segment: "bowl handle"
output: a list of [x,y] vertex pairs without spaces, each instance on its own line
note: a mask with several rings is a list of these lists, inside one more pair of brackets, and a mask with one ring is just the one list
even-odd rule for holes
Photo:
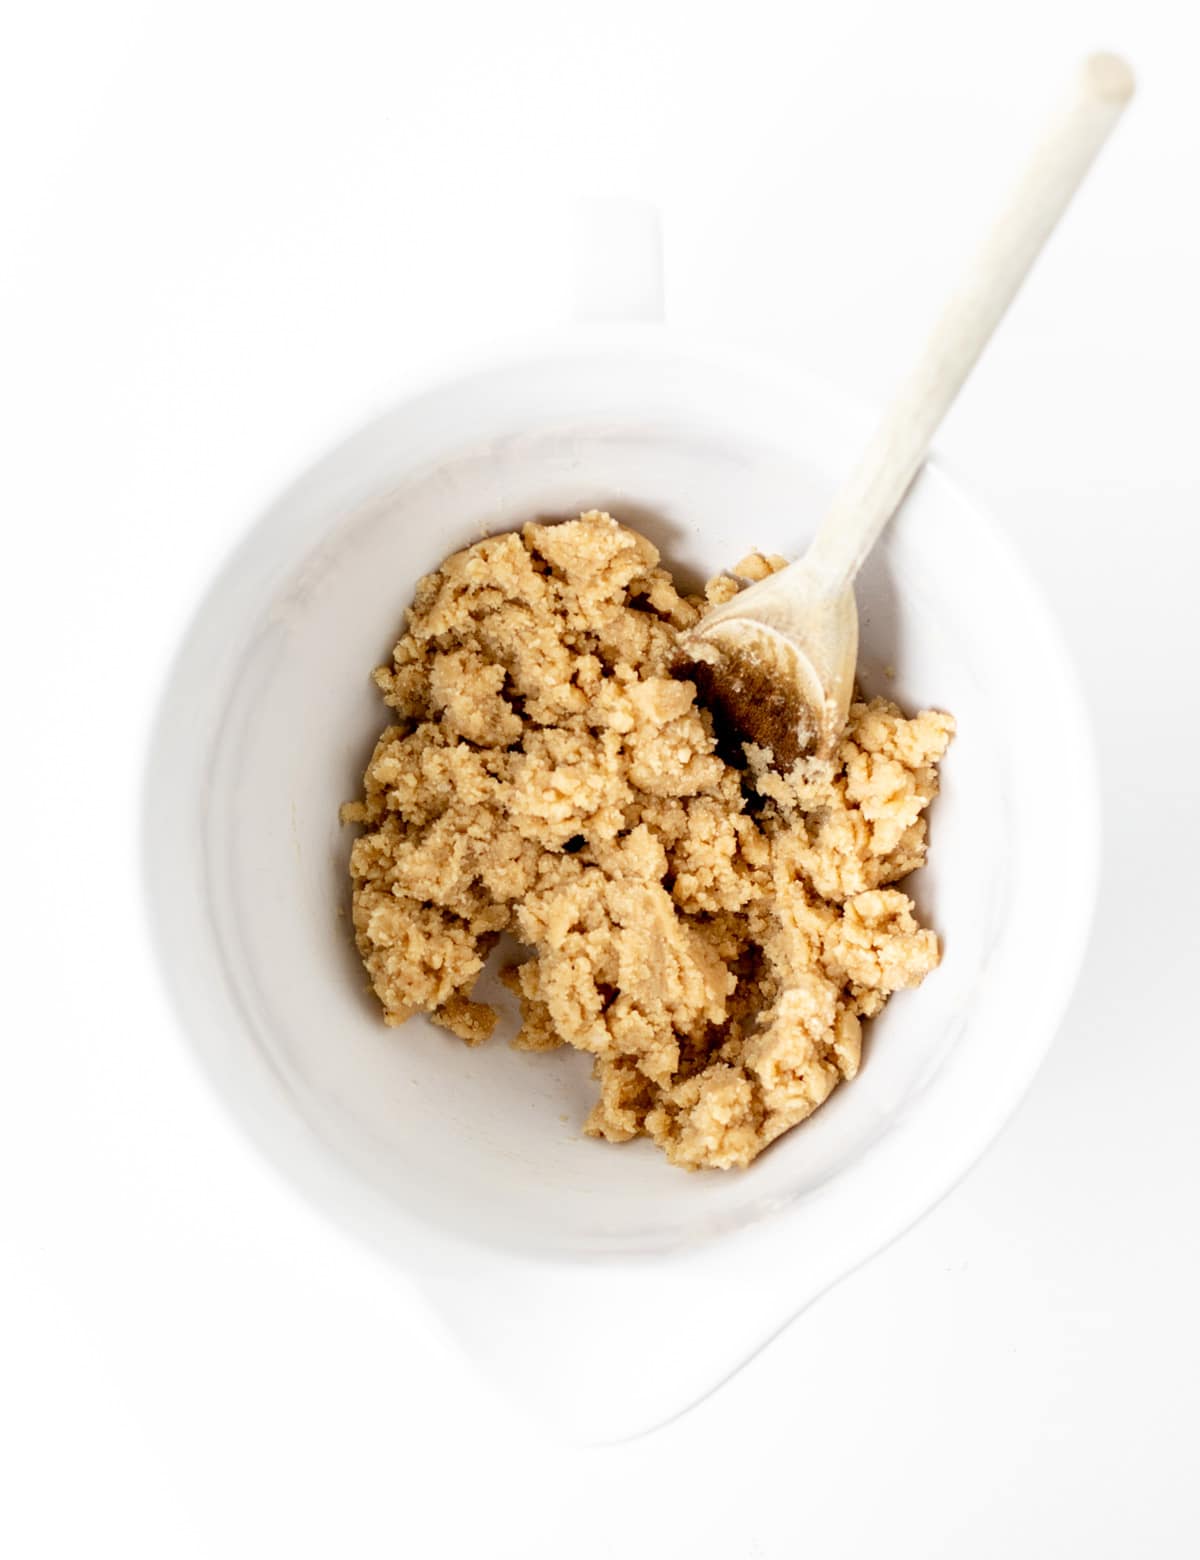
[[614,198],[585,201],[579,206],[578,234],[573,251],[573,312],[576,322],[662,322],[664,318],[664,283],[661,221],[658,209],[651,204],[630,199]]

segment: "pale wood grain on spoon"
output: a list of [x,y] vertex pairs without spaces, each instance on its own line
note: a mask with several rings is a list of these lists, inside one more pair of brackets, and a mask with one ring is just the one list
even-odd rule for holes
[[1115,55],[1097,54],[1084,61],[1067,103],[1051,123],[957,292],[953,295],[857,467],[834,500],[805,556],[708,613],[682,643],[701,693],[734,732],[771,750],[777,767],[788,768],[802,754],[829,755],[844,729],[854,684],[858,631],[852,581],[889,518],[893,515],[927,453],[931,439],[1134,91],[1129,65]]

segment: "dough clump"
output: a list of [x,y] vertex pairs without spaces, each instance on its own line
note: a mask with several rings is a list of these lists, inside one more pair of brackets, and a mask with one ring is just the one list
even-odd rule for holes
[[681,595],[649,540],[595,510],[572,520],[493,536],[453,555],[420,583],[391,663],[374,674],[395,721],[382,733],[366,771],[363,799],[343,808],[344,820],[365,826],[352,848],[353,920],[358,946],[388,1025],[422,1011],[472,1046],[488,1039],[498,1016],[471,991],[501,932],[510,931],[532,954],[502,976],[519,995],[524,1022],[513,1044],[534,1051],[567,1044],[591,1054],[599,1094],[585,1131],[616,1143],[647,1134],[677,1166],[743,1167],[859,1069],[863,1020],[877,1013],[894,990],[916,986],[939,961],[938,941],[894,884],[924,862],[927,809],[954,722],[932,710],[908,719],[887,699],[856,702],[832,764],[802,762],[783,778],[760,750],[722,750],[680,662],[677,640],[711,606],[784,562],[752,553],[699,597]]

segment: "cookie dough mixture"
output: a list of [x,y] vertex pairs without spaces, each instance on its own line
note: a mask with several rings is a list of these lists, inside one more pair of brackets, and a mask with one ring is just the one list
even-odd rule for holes
[[[814,1111],[860,1064],[863,1019],[877,1013],[894,990],[917,985],[940,959],[936,934],[918,925],[909,898],[892,886],[924,861],[927,806],[937,790],[936,766],[954,730],[949,715],[928,711],[910,719],[883,698],[855,704],[833,764],[801,763],[784,779],[758,750],[719,751],[711,720],[679,664],[678,635],[741,586],[729,575],[710,583],[704,598],[681,596],[651,542],[597,511],[573,521],[494,536],[456,554],[420,582],[392,663],[374,675],[396,721],[382,733],[365,774],[365,797],[342,811],[366,829],[352,846],[353,918],[359,949],[389,1025],[422,1011],[472,1046],[489,1038],[497,1013],[472,998],[472,987],[501,932],[511,931],[531,955],[503,976],[519,995],[524,1022],[514,1044],[535,1052],[567,1044],[591,1054],[599,1094],[585,1130],[617,1143],[648,1134],[678,1166],[743,1167],[774,1139]],[[733,571],[743,581],[762,577],[783,562],[752,554]]]

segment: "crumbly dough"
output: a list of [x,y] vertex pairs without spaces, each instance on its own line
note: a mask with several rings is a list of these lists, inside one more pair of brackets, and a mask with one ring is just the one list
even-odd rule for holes
[[929,710],[910,720],[886,699],[855,703],[833,764],[799,763],[785,779],[759,750],[725,755],[679,661],[677,639],[705,610],[783,563],[753,553],[697,597],[681,596],[650,541],[595,510],[573,520],[494,536],[454,555],[420,583],[392,662],[374,675],[396,721],[381,735],[365,775],[364,798],[343,808],[344,819],[366,825],[352,847],[353,919],[359,949],[389,1025],[422,1010],[471,1045],[488,1039],[497,1014],[471,997],[474,983],[502,931],[512,931],[532,956],[503,975],[520,997],[523,1021],[515,1046],[542,1051],[566,1043],[592,1055],[599,1094],[585,1131],[618,1143],[645,1133],[679,1166],[742,1167],[859,1069],[863,1019],[878,1012],[892,991],[917,985],[940,959],[936,934],[918,925],[908,896],[891,886],[925,859],[925,810],[937,789],[936,765],[954,730],[950,716]]

